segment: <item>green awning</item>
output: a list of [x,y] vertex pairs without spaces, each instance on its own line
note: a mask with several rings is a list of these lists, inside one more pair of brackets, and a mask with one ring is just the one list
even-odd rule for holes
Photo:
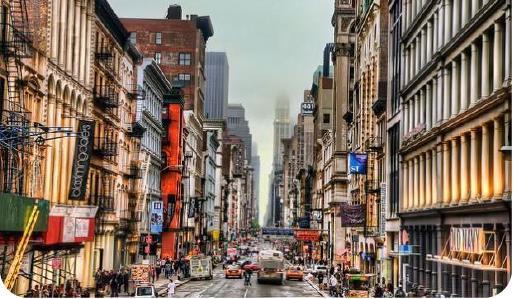
[[47,231],[49,211],[49,204],[48,200],[31,198],[9,193],[0,193],[0,231],[5,232],[23,232],[25,226],[28,221],[34,205],[39,205],[39,216],[34,229],[34,232],[42,232]]

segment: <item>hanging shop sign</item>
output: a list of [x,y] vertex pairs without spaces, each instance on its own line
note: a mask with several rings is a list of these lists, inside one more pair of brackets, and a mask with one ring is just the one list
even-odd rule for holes
[[295,230],[295,239],[299,241],[311,241],[316,242],[320,241],[320,231],[318,230]]
[[379,230],[379,234],[380,236],[384,236],[385,232],[386,222],[386,195],[387,189],[386,182],[385,184],[384,182],[380,184],[380,217]]
[[193,218],[195,215],[195,201],[194,199],[190,199],[189,203],[188,214],[188,218]]
[[163,229],[163,202],[161,201],[152,201],[151,204],[151,215],[150,232],[154,234],[161,233]]
[[308,216],[304,216],[306,217],[299,217],[298,222],[299,227],[302,228],[310,228],[310,217]]
[[93,241],[95,229],[95,217],[99,207],[93,206],[78,206],[56,205],[50,211],[48,219],[49,228],[43,235],[43,243],[47,245],[65,243],[78,243],[86,241]]
[[367,172],[367,165],[368,155],[366,154],[353,153],[349,153],[349,166],[350,174],[358,174],[365,175]]
[[301,114],[304,115],[312,115],[315,109],[315,104],[312,102],[303,102],[301,105]]
[[350,205],[347,203],[341,203],[340,207],[341,227],[354,227],[363,226],[365,222],[365,205]]
[[461,228],[451,227],[450,234],[450,250],[452,251],[468,253],[481,254],[485,249],[485,243],[484,232],[482,228]]
[[412,252],[412,245],[399,245],[399,254],[402,255],[410,255]]
[[76,142],[75,154],[72,167],[72,174],[70,184],[69,198],[75,200],[84,200],[87,186],[87,181],[89,174],[90,161],[91,159],[93,148],[93,141],[95,121],[79,120],[78,131]]
[[288,228],[268,227],[269,228],[266,227],[262,228],[262,234],[265,235],[269,235],[288,236],[294,236],[294,234],[293,229]]

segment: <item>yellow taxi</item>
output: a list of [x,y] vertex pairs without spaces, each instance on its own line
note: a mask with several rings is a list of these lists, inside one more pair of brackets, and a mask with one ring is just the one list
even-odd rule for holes
[[286,274],[286,279],[288,280],[295,279],[299,280],[303,280],[304,276],[304,272],[301,266],[291,266],[287,269]]
[[230,278],[232,277],[241,278],[239,279],[243,278],[243,272],[240,266],[236,264],[232,264],[232,265],[227,266],[224,271],[225,271],[225,278]]

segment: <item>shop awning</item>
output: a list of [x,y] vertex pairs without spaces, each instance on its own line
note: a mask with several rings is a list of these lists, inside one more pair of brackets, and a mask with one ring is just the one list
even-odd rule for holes
[[507,272],[507,268],[498,267],[487,265],[482,264],[478,262],[471,263],[470,261],[459,260],[455,258],[451,259],[444,256],[444,257],[437,255],[426,255],[426,259],[427,261],[431,261],[443,264],[454,265],[472,269],[484,271],[496,271]]

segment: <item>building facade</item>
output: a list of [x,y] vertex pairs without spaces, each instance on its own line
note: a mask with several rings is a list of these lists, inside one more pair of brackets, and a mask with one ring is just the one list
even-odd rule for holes
[[228,96],[229,86],[229,66],[226,53],[224,52],[206,52],[206,99],[204,109],[204,114],[207,119],[223,119],[227,117]]

